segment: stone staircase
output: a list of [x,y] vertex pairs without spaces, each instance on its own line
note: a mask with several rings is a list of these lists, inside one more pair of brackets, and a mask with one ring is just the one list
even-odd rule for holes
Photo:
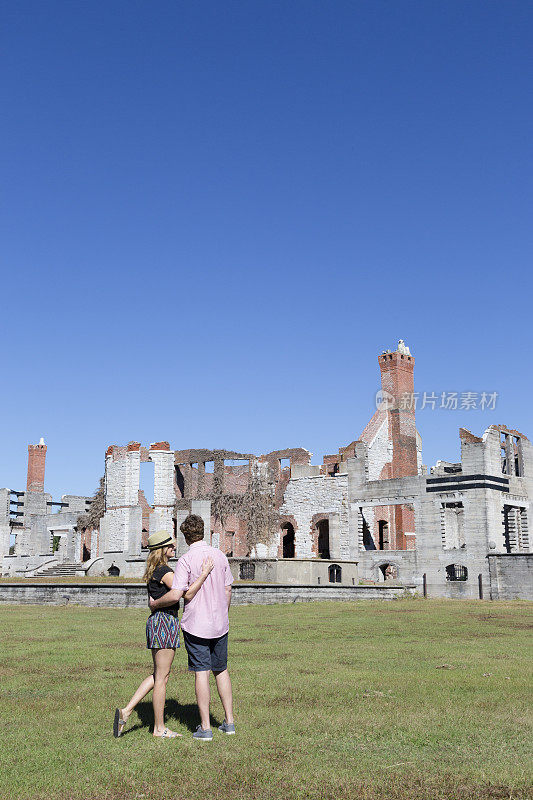
[[40,578],[63,577],[75,577],[77,571],[83,568],[83,563],[65,562],[40,570],[35,573],[35,576]]

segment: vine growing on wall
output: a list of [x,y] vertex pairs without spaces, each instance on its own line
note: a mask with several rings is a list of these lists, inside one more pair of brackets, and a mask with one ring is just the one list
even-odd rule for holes
[[80,530],[87,529],[94,530],[99,529],[100,524],[100,520],[103,516],[105,511],[105,477],[100,477],[99,486],[94,495],[88,512],[78,517],[76,527]]
[[270,544],[277,533],[280,518],[276,509],[273,488],[275,484],[271,476],[271,469],[267,463],[258,464],[257,462],[251,465],[246,491],[242,493],[232,493],[224,491],[221,474],[218,470],[214,471],[212,490],[199,495],[199,499],[210,500],[212,517],[219,522],[223,528],[229,518],[234,516],[246,523],[246,540],[248,555],[253,552],[258,544]]

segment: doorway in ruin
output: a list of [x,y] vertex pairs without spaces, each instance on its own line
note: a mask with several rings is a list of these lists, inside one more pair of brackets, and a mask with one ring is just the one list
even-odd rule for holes
[[316,525],[318,533],[317,547],[318,557],[330,560],[329,522],[329,520],[325,519],[319,521]]
[[389,549],[389,526],[387,520],[379,520],[378,525],[378,549],[381,550]]
[[282,540],[283,558],[295,558],[295,534],[293,526],[289,521],[282,526]]

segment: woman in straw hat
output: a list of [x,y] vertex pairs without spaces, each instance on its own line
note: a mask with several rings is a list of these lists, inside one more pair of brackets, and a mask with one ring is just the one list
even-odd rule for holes
[[[164,723],[164,710],[166,695],[166,687],[176,649],[179,645],[179,624],[178,619],[179,600],[173,605],[152,613],[148,619],[146,627],[147,648],[151,649],[154,665],[154,672],[142,682],[128,704],[122,709],[116,708],[113,731],[115,737],[120,736],[129,717],[136,705],[153,689],[154,727],[153,736],[164,738],[173,738],[181,735],[167,728]],[[143,578],[147,585],[148,595],[157,599],[167,593],[172,587],[173,571],[168,565],[169,559],[175,555],[176,543],[172,535],[165,531],[159,531],[149,536],[148,541],[149,553]],[[201,575],[188,589],[184,596],[187,601],[194,597],[213,568],[213,561],[209,558],[203,562]]]

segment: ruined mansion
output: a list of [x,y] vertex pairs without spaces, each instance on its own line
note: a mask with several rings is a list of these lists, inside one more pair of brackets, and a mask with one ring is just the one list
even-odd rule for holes
[[[223,450],[172,450],[165,440],[146,447],[137,442],[107,448],[99,518],[89,512],[96,498],[65,495],[57,502],[44,489],[46,443],[29,446],[26,490],[0,489],[0,565],[3,576],[91,575],[110,574],[139,578],[143,572],[148,534],[161,528],[178,535],[178,556],[186,547],[178,525],[191,510],[204,518],[208,539],[227,554],[236,578],[259,582],[314,585],[394,581],[431,596],[477,598],[533,597],[533,553],[529,534],[533,496],[533,448],[525,435],[504,425],[492,424],[480,437],[460,427],[460,462],[439,462],[428,470],[422,463],[421,438],[417,430],[415,403],[405,400],[414,396],[414,358],[401,339],[397,349],[378,355],[383,400],[358,438],[312,466],[310,452],[300,447],[259,455]],[[150,505],[139,485],[142,463],[153,463],[154,495]]]

